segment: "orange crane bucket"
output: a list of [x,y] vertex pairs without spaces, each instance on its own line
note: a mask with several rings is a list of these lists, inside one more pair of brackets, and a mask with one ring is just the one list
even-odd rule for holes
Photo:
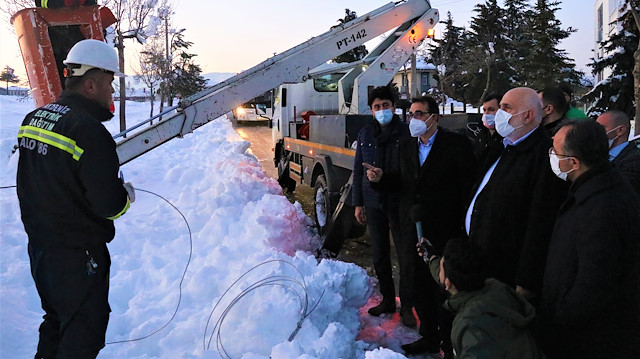
[[91,39],[104,40],[103,30],[117,21],[109,8],[97,6],[80,6],[82,7],[53,9],[41,8],[29,8],[19,11],[11,17],[11,21],[15,29],[32,93],[37,108],[55,101],[63,90],[63,71],[64,67],[62,63],[71,47],[77,42],[84,39]]

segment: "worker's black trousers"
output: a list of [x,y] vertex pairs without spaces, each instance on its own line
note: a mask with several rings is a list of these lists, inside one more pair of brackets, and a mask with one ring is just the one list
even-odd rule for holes
[[[104,344],[110,309],[108,302],[109,276],[110,259],[107,247],[90,249],[88,256],[85,249],[68,249],[42,250],[30,244],[28,248],[31,265],[31,272],[37,288],[45,314],[39,329],[40,333],[36,359],[94,359]],[[86,266],[91,257],[97,266]]]

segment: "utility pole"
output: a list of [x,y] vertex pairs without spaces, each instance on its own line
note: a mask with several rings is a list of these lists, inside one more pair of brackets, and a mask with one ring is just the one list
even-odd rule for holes
[[[634,135],[640,135],[640,40],[638,47],[634,53],[634,67],[632,72],[634,77],[634,86],[635,108],[635,120],[634,118],[635,126],[635,131]],[[635,7],[633,6],[633,2],[629,2],[629,6],[636,25],[640,32],[640,15]]]
[[418,97],[420,95],[418,92],[418,83],[416,65],[416,55],[414,51],[411,56],[411,74],[410,89],[409,94],[410,92],[410,98]]
[[[169,8],[163,7],[158,10],[160,18],[164,20],[165,30],[165,65],[162,71],[162,79],[160,87],[160,97],[159,112],[162,113],[164,107],[165,97],[167,95],[168,81],[168,74],[170,69],[169,40],[168,34],[169,32],[168,17],[169,19]],[[158,119],[162,121],[162,116]]]

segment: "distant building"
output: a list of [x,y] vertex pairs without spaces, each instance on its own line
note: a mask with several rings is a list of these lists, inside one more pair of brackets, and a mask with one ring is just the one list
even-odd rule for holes
[[28,96],[30,92],[29,88],[18,87],[14,86],[9,86],[8,89],[6,87],[2,86],[1,88],[0,86],[0,95],[21,96],[21,97],[26,96]]
[[[620,26],[615,23],[619,16],[619,9],[624,5],[624,0],[596,0],[594,8],[595,14],[594,50],[596,59],[601,59],[610,55],[602,48],[602,44],[610,38],[610,36],[614,34],[620,30]],[[594,74],[597,83],[607,78],[612,74],[612,70],[608,68],[603,71]]]
[[[418,82],[417,90],[421,94],[427,92],[430,88],[437,87],[438,84],[434,76],[438,73],[434,64],[428,63],[423,60],[416,60],[416,74]],[[410,86],[412,79],[411,63],[409,62],[399,70],[393,78],[393,82],[398,86],[401,95],[406,95],[408,99],[412,98],[414,94],[409,94],[410,90]]]

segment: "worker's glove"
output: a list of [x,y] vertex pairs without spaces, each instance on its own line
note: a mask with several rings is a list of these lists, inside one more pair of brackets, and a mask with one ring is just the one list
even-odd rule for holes
[[125,182],[127,183],[123,183],[123,186],[126,191],[129,198],[129,200],[131,203],[135,202],[135,189],[132,183],[130,182]]

